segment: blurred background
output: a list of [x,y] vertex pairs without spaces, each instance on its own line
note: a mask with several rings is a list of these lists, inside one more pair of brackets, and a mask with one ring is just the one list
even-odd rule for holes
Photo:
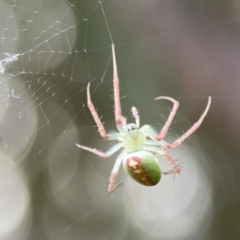
[[[167,240],[204,240],[239,239],[240,231],[240,136],[240,0],[199,1],[177,0],[146,1],[106,0],[101,2],[106,15],[106,22],[99,0],[20,0],[0,0],[0,142],[0,240],[64,240],[87,239],[106,240],[110,239]],[[134,181],[121,168],[116,182],[124,182],[113,194],[109,195],[107,189],[110,173],[119,152],[108,159],[103,159],[76,147],[76,143],[105,151],[116,142],[102,140],[97,131],[96,125],[86,105],[86,86],[90,81],[92,99],[108,131],[116,131],[113,110],[111,39],[108,32],[107,23],[115,45],[120,83],[122,109],[129,122],[134,122],[130,110],[133,105],[139,110],[141,125],[150,124],[159,131],[165,122],[172,106],[169,101],[154,101],[155,96],[171,96],[180,102],[180,108],[166,138],[169,143],[188,130],[205,110],[208,96],[212,96],[212,104],[209,112],[201,127],[179,147],[170,151],[174,159],[180,159],[183,167],[182,176],[164,176],[159,184],[153,187],[143,186]],[[167,171],[170,167],[164,158],[158,157],[162,170]]]

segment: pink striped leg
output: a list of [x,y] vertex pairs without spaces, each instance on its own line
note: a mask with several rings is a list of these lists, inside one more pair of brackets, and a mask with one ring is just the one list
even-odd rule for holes
[[97,155],[103,158],[107,158],[114,154],[116,152],[122,147],[122,143],[120,143],[116,144],[110,148],[107,152],[103,152],[98,150],[94,148],[90,148],[76,143],[75,145],[79,148],[86,150],[95,154],[96,155]]
[[116,59],[115,48],[114,44],[112,44],[112,49],[113,67],[113,80],[114,98],[114,105],[115,121],[117,126],[119,125],[123,125],[124,123],[124,119],[121,114],[121,109],[120,96],[119,81],[117,67]]
[[120,166],[126,154],[124,151],[123,151],[118,157],[111,172],[110,179],[109,181],[108,192],[111,193],[117,189],[122,183],[120,183],[116,185],[115,186],[115,181],[118,173],[119,171]]
[[194,124],[187,132],[180,137],[174,142],[170,144],[171,143],[166,143],[165,146],[170,149],[170,148],[174,148],[178,146],[187,138],[194,132],[199,128],[207,114],[209,110],[211,103],[211,97],[209,96],[207,105],[205,110],[197,122],[195,123]]
[[155,98],[155,100],[164,99],[168,100],[172,102],[173,102],[173,106],[168,118],[165,124],[158,135],[156,136],[156,140],[159,141],[163,139],[166,135],[168,131],[168,129],[171,124],[176,113],[179,106],[179,102],[178,102],[172,98],[163,96]]
[[158,154],[163,156],[167,158],[168,162],[172,165],[173,169],[172,171],[164,172],[162,172],[162,174],[167,175],[174,174],[178,174],[182,171],[181,170],[177,164],[175,162],[169,153],[158,148],[159,147],[151,146],[146,146],[145,145],[144,150],[151,151]]
[[87,87],[87,101],[88,107],[93,117],[95,122],[97,125],[99,133],[103,139],[108,140],[116,140],[116,138],[115,136],[111,134],[107,134],[102,122],[101,121],[95,108],[91,100],[90,91],[90,82]]

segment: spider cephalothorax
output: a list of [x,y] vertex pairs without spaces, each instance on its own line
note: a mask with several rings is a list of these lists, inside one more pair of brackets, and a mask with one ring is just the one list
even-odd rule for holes
[[[118,187],[114,185],[121,163],[128,174],[139,183],[148,186],[156,185],[160,180],[162,174],[167,175],[180,173],[182,169],[176,164],[167,150],[178,146],[196,130],[202,123],[210,107],[211,101],[211,97],[209,97],[207,107],[197,122],[184,134],[173,143],[169,143],[163,140],[166,135],[179,106],[178,102],[172,98],[163,96],[155,98],[155,100],[165,99],[170,101],[173,103],[173,107],[165,124],[159,134],[149,125],[145,125],[140,128],[140,119],[136,108],[132,106],[132,113],[136,123],[126,124],[126,118],[122,116],[121,112],[119,88],[119,80],[117,70],[115,51],[115,47],[112,43],[113,73],[114,103],[115,120],[118,131],[117,133],[107,134],[94,106],[91,101],[90,90],[90,83],[88,84],[87,91],[88,107],[97,125],[99,132],[103,139],[108,140],[117,140],[120,142],[113,146],[105,153],[95,149],[76,144],[77,147],[84,149],[104,158],[109,157],[123,147],[123,151],[118,156],[111,173],[109,186],[108,189],[109,193],[113,192]],[[162,172],[157,159],[152,153],[162,155],[165,157],[172,166],[172,170],[167,172]]]

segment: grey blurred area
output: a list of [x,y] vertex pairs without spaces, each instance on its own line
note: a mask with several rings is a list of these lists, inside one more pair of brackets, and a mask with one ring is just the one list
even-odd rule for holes
[[[107,0],[100,2],[96,0],[35,0],[0,0],[0,143],[0,240],[68,240],[83,239],[106,240],[110,239],[123,240],[133,239],[142,240],[240,240],[240,111],[240,0],[208,1],[173,0],[127,1]],[[191,127],[198,120],[207,103],[208,96],[212,96],[211,108],[201,127],[180,146],[170,152],[174,159],[179,159],[183,167],[182,176],[163,176],[160,183],[153,187],[142,186],[130,178],[121,168],[116,182],[123,183],[111,196],[107,191],[110,173],[118,154],[107,159],[103,159],[76,147],[75,143],[105,151],[116,142],[102,140],[86,104],[86,86],[91,81],[91,96],[107,131],[115,131],[112,76],[111,41],[107,25],[115,45],[120,85],[122,111],[130,123],[134,120],[130,111],[133,105],[139,110],[141,125],[149,124],[159,131],[164,124],[172,106],[167,100],[153,101],[156,96],[168,96],[176,99],[181,105],[165,140],[172,142]],[[165,158],[159,157],[160,166],[164,172],[170,168]],[[100,4],[102,4],[107,20],[106,24]]]

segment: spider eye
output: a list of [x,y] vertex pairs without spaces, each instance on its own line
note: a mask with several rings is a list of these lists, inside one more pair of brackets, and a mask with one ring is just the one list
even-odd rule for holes
[[139,128],[134,124],[132,124],[128,126],[127,129],[129,131],[135,130]]

